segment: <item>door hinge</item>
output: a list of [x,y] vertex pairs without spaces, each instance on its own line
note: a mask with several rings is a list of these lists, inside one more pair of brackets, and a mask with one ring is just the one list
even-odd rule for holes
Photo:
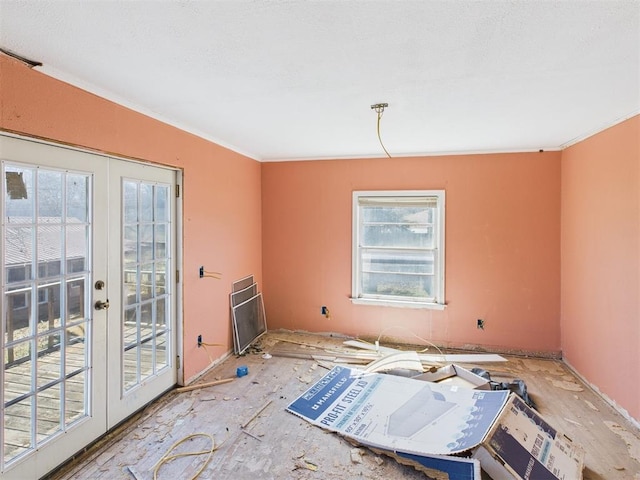
[[180,186],[179,184],[175,186],[176,198],[179,198],[180,196]]
[[176,283],[179,283],[180,281],[180,271],[178,270],[176,270]]
[[180,360],[180,356],[176,356],[176,368],[180,369],[181,367]]

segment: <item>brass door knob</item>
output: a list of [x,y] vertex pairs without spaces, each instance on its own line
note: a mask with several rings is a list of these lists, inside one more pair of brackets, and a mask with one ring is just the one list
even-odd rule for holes
[[109,308],[110,304],[108,299],[105,301],[96,301],[94,306],[96,310],[105,310]]

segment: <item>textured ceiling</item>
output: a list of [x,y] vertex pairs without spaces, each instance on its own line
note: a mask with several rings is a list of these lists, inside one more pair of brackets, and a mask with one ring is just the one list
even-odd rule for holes
[[640,112],[640,1],[533,0],[361,1],[262,0],[156,1],[0,0],[0,47],[44,64],[39,70],[260,160],[384,156],[376,135],[376,114],[369,108],[372,103],[389,102],[381,123],[382,139],[392,156],[462,152],[488,152],[557,149]]

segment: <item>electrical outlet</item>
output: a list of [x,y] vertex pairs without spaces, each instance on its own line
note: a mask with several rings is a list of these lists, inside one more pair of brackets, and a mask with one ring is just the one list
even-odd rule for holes
[[477,319],[477,329],[479,329],[484,330],[485,325],[485,321],[482,319]]
[[202,346],[202,335],[198,335],[197,338],[197,346],[200,347]]
[[204,277],[204,268],[205,267],[201,266],[199,268],[199,277],[202,278]]

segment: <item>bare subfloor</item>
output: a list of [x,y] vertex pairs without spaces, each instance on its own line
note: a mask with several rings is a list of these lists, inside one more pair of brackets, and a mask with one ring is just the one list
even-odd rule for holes
[[[274,331],[260,341],[261,351],[238,358],[229,358],[207,373],[198,383],[234,377],[239,366],[248,366],[248,375],[224,384],[182,392],[170,392],[51,477],[56,480],[79,479],[128,479],[149,480],[154,478],[154,468],[174,443],[193,434],[202,433],[213,436],[217,448],[198,477],[202,479],[254,480],[267,479],[426,479],[426,474],[364,449],[358,449],[337,435],[324,431],[285,411],[285,407],[328,371],[313,360],[275,356],[266,360],[262,354],[284,346],[313,354],[315,349],[303,345],[279,342],[285,338],[300,343],[339,347],[343,339]],[[561,361],[508,356],[509,362],[478,365],[488,370],[496,381],[524,380],[540,412],[550,424],[584,447],[586,453],[584,475],[585,480],[640,480],[640,432],[577,378]],[[174,480],[190,478],[205,464],[207,454],[182,457],[161,465],[157,471],[157,478]],[[183,441],[174,452],[209,450],[210,438],[202,435]]]

